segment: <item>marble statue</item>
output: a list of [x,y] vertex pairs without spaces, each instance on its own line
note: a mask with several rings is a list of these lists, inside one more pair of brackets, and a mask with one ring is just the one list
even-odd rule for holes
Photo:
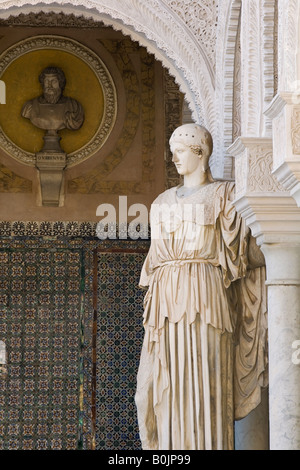
[[143,450],[167,450],[234,449],[233,427],[235,419],[241,419],[260,403],[262,387],[267,386],[267,336],[265,278],[264,259],[249,230],[234,208],[234,183],[214,181],[210,173],[209,160],[213,145],[210,133],[202,126],[195,124],[186,124],[176,129],[170,138],[170,146],[177,171],[183,178],[183,183],[160,194],[151,206],[151,245],[141,272],[140,287],[147,289],[144,301],[144,314],[143,319],[145,332],[137,380],[136,401],[140,434]]
[[58,146],[59,139],[57,131],[67,128],[67,129],[76,130],[80,128],[84,121],[84,112],[81,104],[73,98],[62,95],[66,84],[66,79],[63,71],[58,67],[47,67],[40,73],[39,80],[43,89],[43,94],[26,102],[21,113],[24,118],[28,118],[32,124],[39,128],[46,130],[48,136],[55,136],[55,138],[45,139],[52,143],[52,146],[48,144],[47,150],[61,150]]

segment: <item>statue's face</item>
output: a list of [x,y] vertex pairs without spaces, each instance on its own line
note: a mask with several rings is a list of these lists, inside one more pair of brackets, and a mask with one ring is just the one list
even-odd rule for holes
[[182,143],[178,142],[173,142],[171,145],[171,151],[173,155],[172,161],[174,162],[178,173],[181,175],[189,175],[195,172],[200,172],[200,159],[198,155],[193,152],[190,148]]
[[62,92],[60,84],[57,75],[53,74],[47,74],[44,79],[43,86],[44,96],[48,103],[56,103],[60,97]]

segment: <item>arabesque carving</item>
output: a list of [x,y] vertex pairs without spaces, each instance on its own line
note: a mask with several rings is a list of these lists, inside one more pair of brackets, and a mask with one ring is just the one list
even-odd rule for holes
[[298,155],[300,155],[300,107],[298,106],[293,109],[291,121],[291,129],[292,127],[291,134],[292,144],[293,154]]

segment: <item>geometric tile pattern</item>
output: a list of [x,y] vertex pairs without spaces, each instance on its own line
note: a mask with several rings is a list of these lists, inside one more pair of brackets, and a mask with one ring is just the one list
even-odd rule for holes
[[73,237],[71,236],[84,237],[90,236],[94,237],[97,224],[93,222],[59,221],[52,222],[48,221],[36,222],[38,221],[16,221],[12,222],[8,221],[0,221],[0,237],[7,237],[14,236],[18,237],[47,236],[56,236]]
[[[137,287],[143,261],[149,248],[149,240],[100,240],[90,231],[92,224],[81,225],[81,236],[74,236],[70,231],[75,225],[63,222],[67,232],[61,231],[50,236],[31,232],[34,227],[24,222],[10,226],[4,223],[1,230],[14,229],[14,235],[3,232],[0,238],[0,449],[115,449],[140,449],[134,400],[135,384],[143,333],[142,322],[144,292]],[[59,227],[52,223],[51,230],[57,231]],[[40,230],[46,228],[38,222]],[[104,388],[107,395],[103,401]],[[24,225],[27,231],[24,237]]]
[[128,450],[141,449],[134,398],[136,387],[136,379],[143,337],[143,300],[145,292],[138,288],[140,273],[148,248],[137,250],[125,250],[97,253],[97,327],[96,350],[96,449],[103,450]]
[[16,249],[0,250],[0,338],[6,345],[6,372],[2,371],[0,378],[0,449],[77,449],[80,426],[80,380],[81,296],[81,250],[33,248],[29,249]]

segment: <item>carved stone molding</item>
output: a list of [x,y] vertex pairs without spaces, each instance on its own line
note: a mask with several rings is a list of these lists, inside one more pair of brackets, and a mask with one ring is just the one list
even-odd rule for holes
[[[275,33],[277,17],[277,11],[274,0],[263,0],[261,8],[261,13],[263,25],[262,46],[263,53],[262,58],[263,86],[263,104],[262,113],[265,108],[269,106],[274,96],[276,84],[275,80],[276,66],[276,40]],[[266,136],[271,137],[272,133],[272,121],[266,116],[264,116],[264,122],[263,135]]]
[[274,61],[275,57],[274,50],[274,32],[275,16],[276,12],[273,0],[245,0],[243,4],[241,22],[242,20],[241,31],[242,63],[242,135],[253,136],[271,136],[271,124],[268,119],[263,113],[264,109],[271,101],[274,95]]
[[264,138],[239,137],[229,148],[229,152],[235,157],[236,183],[236,199],[250,193],[275,193],[285,190],[272,174],[273,160],[272,140]]
[[173,12],[179,16],[188,27],[191,32],[195,37],[197,41],[204,49],[209,62],[209,66],[214,74],[215,69],[216,39],[216,31],[215,27],[218,14],[218,0],[191,1],[185,2],[178,0],[162,0]]
[[174,162],[172,162],[172,155],[169,144],[169,140],[174,130],[175,129],[182,124],[181,119],[183,112],[183,98],[173,78],[165,70],[164,77],[164,89],[166,98],[165,101],[165,120],[166,124],[165,139],[165,185],[166,189],[176,186],[180,183],[180,177],[177,172]]
[[239,31],[241,4],[241,0],[225,0],[220,2],[218,10],[219,14],[217,29],[216,74],[216,102],[218,103],[216,107],[216,127],[214,139],[214,144],[215,150],[212,165],[212,169],[214,176],[228,179],[232,177],[232,157],[226,152],[233,140],[234,89],[239,74],[240,77],[240,65],[237,56],[239,52],[237,44],[239,40]]
[[299,88],[299,83],[296,83],[299,79],[297,67],[297,54],[299,54],[299,40],[297,40],[299,32],[300,4],[298,0],[278,0],[278,91],[292,91],[295,87]]
[[272,140],[264,138],[238,138],[229,149],[230,153],[235,157],[236,161],[235,172],[236,170],[236,194],[234,203],[238,211],[251,229],[253,236],[257,238],[257,243],[260,245],[264,243],[274,243],[286,241],[290,242],[295,241],[299,242],[300,238],[300,211],[294,200],[279,181],[275,177],[272,170],[273,163]]
[[86,28],[92,29],[96,29],[104,25],[104,23],[100,21],[95,21],[91,18],[87,18],[83,16],[76,16],[72,14],[65,15],[64,13],[44,12],[42,11],[36,14],[31,12],[26,14],[22,13],[17,16],[9,16],[6,20],[0,19],[0,26],[6,26],[49,27],[79,28],[81,27]]
[[273,123],[273,135],[274,155],[273,160],[274,170],[274,174],[277,179],[282,185],[295,199],[300,208],[300,107],[299,96],[291,92],[277,94],[269,107],[266,111],[266,113]]
[[[88,158],[101,148],[107,139],[113,127],[115,121],[117,106],[115,86],[111,77],[107,69],[99,57],[91,50],[74,40],[60,36],[43,35],[25,39],[15,44],[5,51],[0,58],[0,76],[14,60],[31,51],[53,49],[70,53],[84,61],[93,71],[98,79],[104,95],[104,111],[102,120],[95,134],[89,142],[79,149],[69,154],[67,158],[67,166],[72,166]],[[35,155],[20,148],[11,141],[0,128],[0,145],[14,158],[25,164],[35,166]]]

